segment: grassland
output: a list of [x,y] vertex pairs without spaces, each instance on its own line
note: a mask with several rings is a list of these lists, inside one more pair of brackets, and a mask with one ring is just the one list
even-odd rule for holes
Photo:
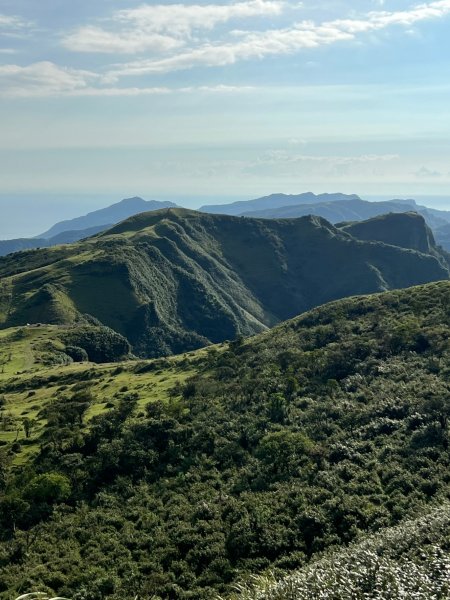
[[[127,394],[138,395],[136,412],[142,411],[147,403],[154,401],[170,402],[174,397],[174,388],[183,383],[196,372],[198,361],[215,349],[205,349],[168,358],[143,361],[130,360],[119,363],[98,364],[86,362],[51,365],[52,360],[57,361],[63,353],[65,347],[59,338],[67,331],[66,327],[43,325],[7,329],[0,332],[0,396],[2,404],[0,411],[0,446],[6,446],[14,449],[14,464],[22,464],[25,459],[38,450],[40,438],[46,426],[45,410],[52,402],[75,391],[83,390],[91,395],[93,400],[83,417],[83,423],[87,428],[92,417],[102,414],[114,405],[117,399]],[[24,426],[25,418],[33,422],[28,438]]]

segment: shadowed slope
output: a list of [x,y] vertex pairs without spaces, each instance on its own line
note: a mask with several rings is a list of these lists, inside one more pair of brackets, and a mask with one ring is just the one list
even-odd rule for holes
[[71,246],[21,253],[0,260],[0,322],[3,327],[14,326],[29,322],[68,323],[83,321],[87,313],[128,338],[137,353],[150,356],[182,351],[215,342],[255,333],[319,304],[345,296],[375,292],[449,278],[448,268],[438,254],[425,253],[376,242],[359,241],[319,217],[308,217],[292,220],[263,220],[204,214],[177,208],[138,214],[95,237]]

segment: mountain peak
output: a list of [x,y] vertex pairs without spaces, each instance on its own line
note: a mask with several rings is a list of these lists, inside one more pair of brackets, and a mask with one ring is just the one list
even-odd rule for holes
[[117,223],[137,213],[156,210],[161,208],[176,207],[175,203],[168,201],[145,200],[139,197],[133,197],[124,199],[119,202],[105,208],[91,212],[86,215],[73,219],[60,222],[56,224],[47,231],[38,237],[47,239],[66,231],[73,231],[87,229],[104,225],[108,226],[112,223]]
[[418,251],[424,253],[430,253],[436,246],[432,232],[426,224],[424,217],[416,212],[411,211],[402,213],[390,213],[382,215],[363,221],[344,224],[339,228],[344,231],[359,239],[367,241],[380,241],[384,243]]

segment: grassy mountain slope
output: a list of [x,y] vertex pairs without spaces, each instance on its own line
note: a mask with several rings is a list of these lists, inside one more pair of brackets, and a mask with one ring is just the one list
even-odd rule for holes
[[39,322],[54,324],[84,323],[89,315],[127,338],[137,353],[147,357],[175,353],[257,332],[321,303],[348,295],[374,292],[449,278],[448,266],[439,256],[374,242],[358,241],[319,217],[273,221],[204,214],[182,209],[170,209],[136,215],[98,236],[74,245],[18,254],[0,260],[0,328]]
[[[320,307],[249,340],[230,343],[185,357],[111,366],[62,366],[40,378],[3,380],[1,391],[8,406],[31,400],[30,390],[42,401],[41,423],[32,442],[39,450],[19,471],[10,471],[8,444],[1,455],[0,504],[0,599],[37,589],[81,600],[144,598],[212,600],[216,595],[229,596],[236,582],[251,581],[252,575],[270,569],[278,578],[317,559],[322,553],[445,504],[450,495],[449,464],[450,282],[440,282],[405,290],[342,300]],[[411,532],[410,546],[416,545],[416,558],[436,541],[448,553],[448,542],[432,517],[430,524]],[[403,568],[401,547],[372,541],[368,551],[378,548],[383,566]],[[358,551],[339,557],[341,566],[359,556]],[[14,453],[27,446],[23,438],[11,448]]]
[[[88,387],[92,394],[92,399],[84,416],[84,423],[87,427],[91,418],[108,410],[112,399],[119,397],[125,386],[128,394],[142,393],[145,388],[145,403],[151,400],[169,400],[168,392],[176,382],[183,382],[195,373],[195,362],[201,358],[203,351],[198,351],[194,360],[186,355],[149,363],[129,361],[118,365],[117,361],[127,352],[122,340],[109,336],[107,331],[97,326],[74,327],[54,326],[33,326],[7,329],[0,332],[0,448],[16,443],[10,455],[14,465],[21,464],[31,455],[38,452],[40,440],[48,423],[46,416],[48,409],[65,390],[74,387]],[[25,419],[32,420],[32,427],[28,438],[24,427]],[[78,351],[82,345],[85,353]]]

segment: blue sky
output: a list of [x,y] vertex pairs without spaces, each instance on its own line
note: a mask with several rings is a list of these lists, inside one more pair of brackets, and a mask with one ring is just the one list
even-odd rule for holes
[[277,191],[288,193],[338,191],[375,196],[450,195],[450,0],[439,0],[418,4],[408,0],[308,1],[244,0],[233,2],[138,2],[131,0],[39,0],[0,0],[0,200],[4,209],[0,237],[18,235],[18,215],[22,209],[35,220],[20,231],[27,234],[44,224],[133,195],[149,198],[172,198],[193,208],[208,201],[255,197]]

